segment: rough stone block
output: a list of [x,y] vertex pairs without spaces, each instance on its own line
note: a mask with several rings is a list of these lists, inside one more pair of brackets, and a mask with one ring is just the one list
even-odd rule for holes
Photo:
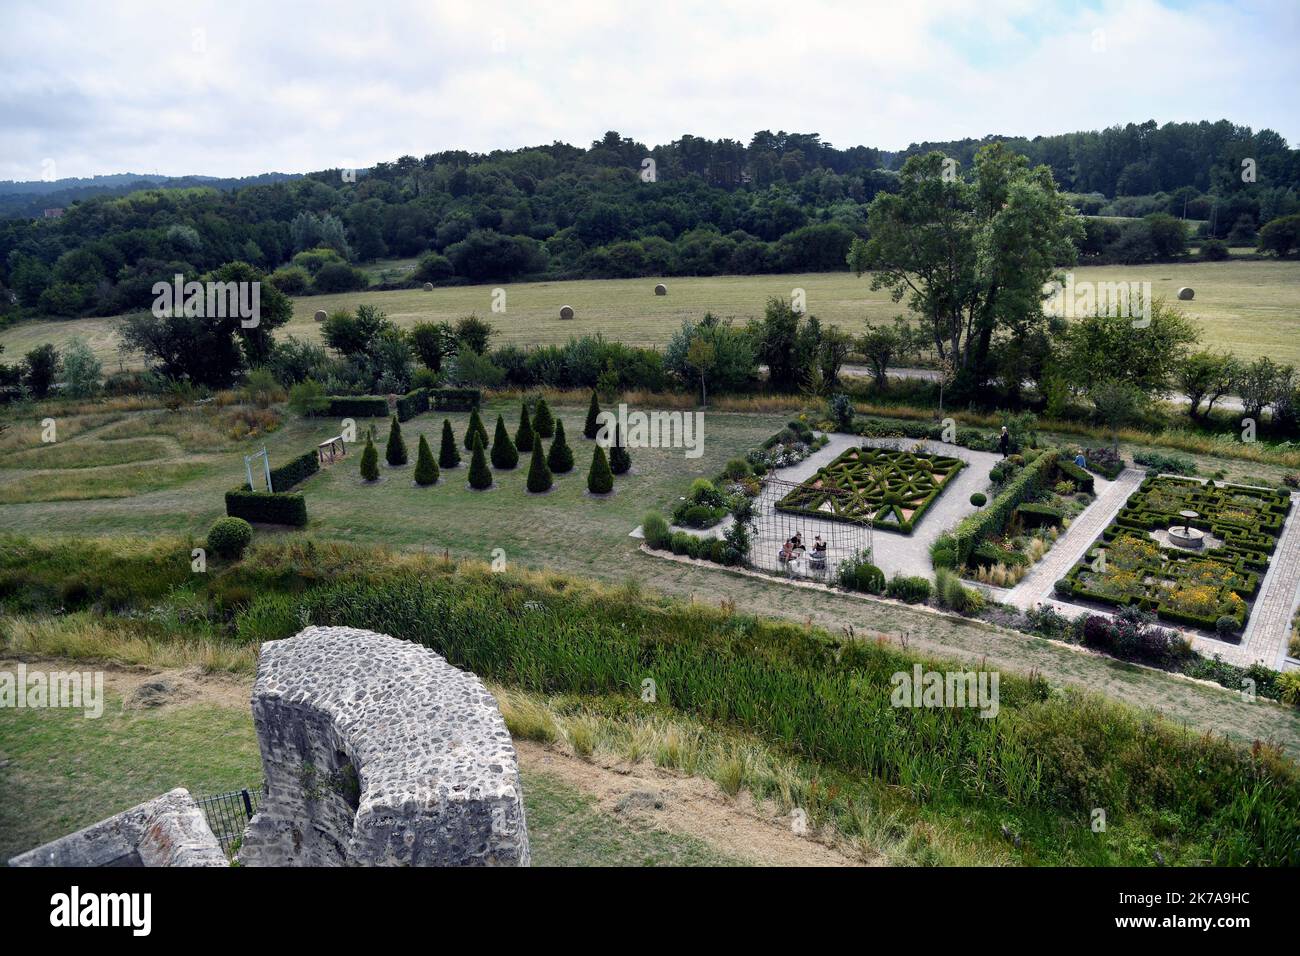
[[246,831],[238,859],[245,865],[529,865],[529,850],[516,754],[496,702],[475,675],[457,669],[426,647],[373,632],[343,627],[311,627],[288,639],[262,645],[252,704],[266,778],[266,797]]

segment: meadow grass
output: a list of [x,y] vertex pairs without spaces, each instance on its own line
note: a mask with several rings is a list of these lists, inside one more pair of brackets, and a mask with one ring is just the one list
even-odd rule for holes
[[[181,785],[199,797],[260,785],[262,770],[254,726],[247,705],[184,702],[148,709],[129,707],[120,694],[107,691],[103,717],[89,721],[73,710],[5,710],[0,713],[0,784],[7,798],[0,802],[0,860],[60,837]],[[526,770],[520,774],[534,866],[734,866],[746,863],[689,835],[671,832],[604,812],[594,799],[551,773]]]
[[[1247,749],[1210,733],[1193,733],[1157,717],[1003,670],[1000,715],[991,721],[964,710],[889,707],[889,676],[920,660],[934,670],[953,666],[875,642],[695,604],[675,603],[628,586],[612,588],[551,572],[491,572],[486,564],[459,564],[428,554],[387,555],[360,547],[315,544],[311,539],[258,549],[242,562],[197,575],[189,571],[187,550],[138,544],[117,554],[105,543],[46,546],[7,540],[0,569],[0,597],[13,613],[5,641],[27,651],[93,657],[142,662],[155,652],[150,636],[183,644],[173,662],[211,660],[204,642],[232,644],[227,670],[249,666],[252,645],[233,640],[242,618],[273,593],[291,596],[290,613],[263,621],[259,640],[288,636],[305,622],[366,627],[425,643],[454,664],[527,695],[502,703],[517,734],[551,743],[575,736],[535,696],[617,701],[639,720],[619,731],[627,759],[703,765],[726,792],[750,789],[751,766],[743,749],[713,760],[696,751],[694,725],[738,731],[785,755],[899,792],[915,813],[979,821],[974,831],[991,841],[1008,826],[1023,837],[1025,862],[1151,862],[1156,852],[1170,862],[1296,862],[1300,799],[1295,766],[1267,743]],[[1107,806],[1110,837],[1096,841],[1088,828],[1089,807]],[[38,615],[55,604],[68,610],[99,608],[52,623]],[[691,722],[672,735],[655,730],[657,718]],[[115,607],[129,623],[106,625],[94,616]],[[601,731],[590,727],[589,746],[600,747]],[[653,681],[654,701],[642,700],[647,679]],[[837,815],[849,808],[827,796]],[[91,572],[65,578],[74,566]]]
[[[530,345],[563,342],[571,336],[597,333],[632,344],[662,347],[685,318],[698,319],[708,312],[742,321],[761,315],[770,297],[791,298],[793,288],[804,289],[809,312],[825,322],[860,334],[865,319],[887,322],[906,309],[883,290],[871,291],[869,274],[858,278],[848,271],[831,273],[532,282],[384,291],[368,291],[296,298],[292,321],[276,333],[319,342],[315,312],[373,303],[404,328],[421,321],[454,321],[473,312],[490,320],[499,332],[496,344]],[[1174,300],[1180,287],[1195,288],[1195,300],[1177,303],[1204,331],[1204,344],[1250,359],[1264,355],[1300,366],[1300,319],[1295,306],[1295,290],[1300,284],[1300,261],[1252,260],[1125,266],[1087,266],[1073,269],[1076,282],[1151,282],[1153,296]],[[108,368],[141,366],[140,357],[119,355],[115,316],[88,319],[26,322],[0,332],[0,341],[13,356],[48,341],[62,347],[76,334],[86,339]],[[506,289],[506,312],[492,313],[494,288]],[[566,304],[576,309],[574,320],[559,320],[559,309]],[[656,298],[652,288],[661,280],[668,285],[669,295]]]

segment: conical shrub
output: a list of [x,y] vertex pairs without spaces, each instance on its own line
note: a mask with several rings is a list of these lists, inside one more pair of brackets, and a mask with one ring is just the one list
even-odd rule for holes
[[566,440],[562,421],[556,421],[555,436],[549,451],[547,460],[550,470],[555,474],[563,474],[572,470],[574,466],[574,456]]
[[493,474],[488,466],[482,441],[475,435],[473,444],[471,461],[468,478],[470,487],[476,490],[484,490],[491,487],[493,483]]
[[371,437],[367,434],[366,445],[361,455],[360,468],[361,477],[364,481],[371,482],[378,480],[379,476],[378,461],[378,453]]
[[472,410],[464,439],[465,447],[472,451],[474,435],[478,435],[481,443],[487,449],[489,441],[486,430],[482,422],[477,408]]
[[393,415],[391,420],[390,429],[385,455],[388,464],[395,467],[405,465],[408,460],[408,453],[397,417]]
[[611,471],[614,475],[622,475],[627,473],[631,466],[630,454],[621,440],[619,428],[615,424],[613,442],[609,454],[609,463]]
[[606,494],[613,490],[613,477],[603,448],[598,443],[595,447],[587,481],[588,489],[592,494]]
[[555,419],[544,397],[539,399],[533,418],[533,429],[536,435],[546,438],[551,438],[555,432]]
[[461,458],[454,436],[451,424],[448,419],[444,419],[441,438],[439,457],[439,465],[446,470],[460,466]]
[[491,453],[491,460],[494,468],[500,470],[509,470],[517,467],[519,459],[519,454],[508,433],[502,416],[498,414]]
[[438,481],[439,475],[438,465],[434,460],[430,447],[424,435],[420,434],[418,443],[416,467],[414,473],[414,479],[417,484],[423,486],[433,485]]
[[521,412],[519,425],[515,435],[515,444],[518,451],[522,453],[530,453],[533,449],[535,436],[526,404],[521,404]]
[[599,424],[598,417],[601,411],[598,402],[596,392],[593,390],[583,433],[585,438],[594,440],[597,436],[599,428]]
[[553,477],[542,451],[542,442],[538,439],[533,446],[527,480],[527,488],[529,492],[540,493],[549,490],[553,485]]

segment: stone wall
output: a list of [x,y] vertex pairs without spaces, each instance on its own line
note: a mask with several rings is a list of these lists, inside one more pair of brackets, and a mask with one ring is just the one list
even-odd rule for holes
[[11,859],[8,865],[18,867],[118,867],[122,866],[183,867],[229,866],[228,861],[200,809],[186,789],[177,788],[161,796]]
[[310,627],[291,638],[262,645],[252,704],[267,785],[265,800],[246,831],[238,859],[245,865],[529,865],[529,849],[515,750],[495,701],[475,675],[456,669],[428,648],[373,632],[341,627]]

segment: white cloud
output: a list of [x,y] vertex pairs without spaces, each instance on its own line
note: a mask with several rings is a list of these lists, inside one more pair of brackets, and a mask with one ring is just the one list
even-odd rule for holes
[[[38,178],[45,158],[55,158],[60,176],[124,171],[232,175],[351,166],[452,148],[483,150],[563,140],[584,146],[610,128],[653,145],[683,134],[747,139],[758,128],[816,131],[835,144],[900,148],[912,142],[999,133],[1034,135],[1146,120],[1230,119],[1300,140],[1295,50],[1300,16],[1290,2],[1194,3],[1173,9],[1151,0],[1105,0],[1087,7],[1069,1],[1046,7],[1027,0],[932,0],[870,3],[826,0],[646,4],[475,2],[306,3],[142,2],[124,7],[20,0],[7,4],[0,72],[0,178]],[[1095,30],[1103,31],[1104,51],[1094,50]]]

